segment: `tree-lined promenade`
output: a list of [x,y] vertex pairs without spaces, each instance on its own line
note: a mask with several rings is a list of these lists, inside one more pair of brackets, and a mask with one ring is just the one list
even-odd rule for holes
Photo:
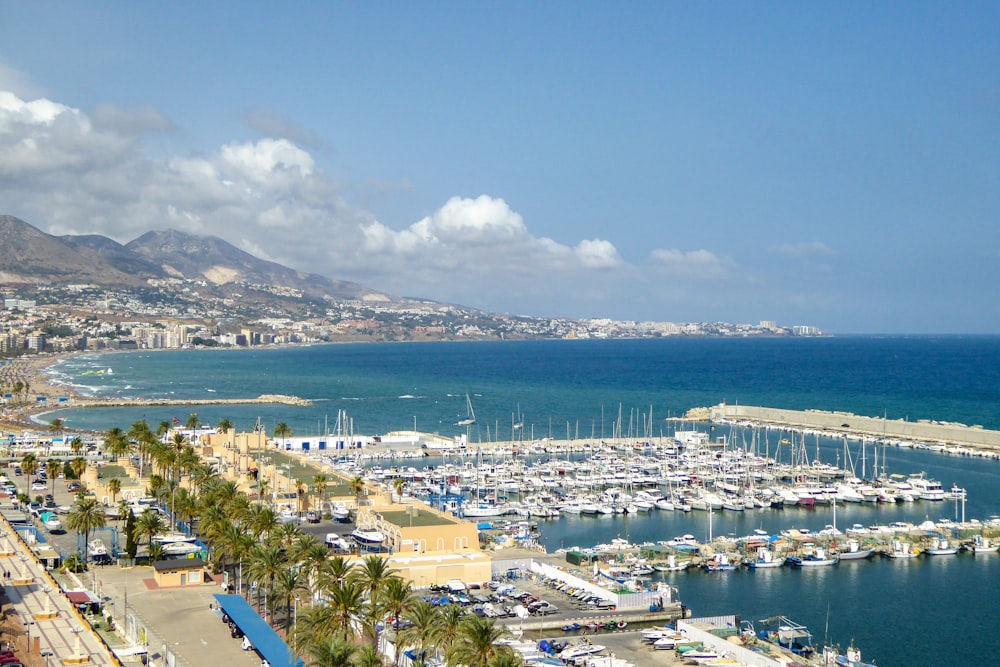
[[[187,438],[163,422],[154,430],[144,421],[136,421],[128,431],[110,429],[105,433],[104,448],[111,458],[138,456],[140,469],[149,471],[147,492],[199,535],[209,547],[208,563],[215,573],[227,573],[230,581],[311,667],[372,667],[391,664],[379,647],[396,646],[394,663],[398,664],[402,650],[413,650],[414,664],[423,665],[431,657],[470,667],[515,667],[521,664],[520,655],[498,641],[507,631],[493,620],[467,614],[460,605],[435,606],[418,595],[383,556],[349,557],[335,555],[315,536],[301,531],[297,523],[283,523],[273,508],[242,493],[236,481],[223,478],[201,459]],[[119,507],[126,521],[126,555],[134,559],[141,544],[147,546],[150,562],[162,558],[162,551],[153,538],[167,529],[162,517],[151,508],[134,517],[125,502]],[[82,488],[67,517],[67,527],[85,538],[105,524],[104,508]],[[324,475],[316,475],[311,484],[319,495],[331,481]],[[366,482],[359,477],[349,481],[353,493],[360,494]],[[196,414],[190,416],[186,427],[199,427]],[[233,426],[225,419],[216,427],[223,431]],[[108,492],[117,495],[121,487],[112,490],[109,481]]]

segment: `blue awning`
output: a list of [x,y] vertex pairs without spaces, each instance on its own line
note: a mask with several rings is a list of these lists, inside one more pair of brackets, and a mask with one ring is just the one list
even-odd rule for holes
[[259,615],[242,596],[234,594],[215,594],[214,596],[222,609],[247,637],[254,647],[268,662],[273,667],[304,667],[304,662],[294,655],[286,643]]

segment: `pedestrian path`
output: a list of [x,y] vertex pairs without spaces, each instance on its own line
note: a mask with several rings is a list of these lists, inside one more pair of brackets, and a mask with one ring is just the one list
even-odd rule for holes
[[96,667],[120,667],[122,663],[71,601],[22,539],[6,520],[0,520],[0,565],[3,569],[3,583],[5,593],[27,630],[30,655],[48,655],[58,665],[92,665]]

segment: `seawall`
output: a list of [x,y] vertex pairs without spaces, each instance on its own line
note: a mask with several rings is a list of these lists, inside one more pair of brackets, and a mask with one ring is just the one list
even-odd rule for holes
[[913,442],[962,446],[1000,451],[1000,432],[962,424],[922,420],[914,422],[862,416],[846,412],[832,412],[816,410],[795,410],[755,406],[721,404],[691,412],[691,418],[725,419],[739,421],[744,420],[801,429],[815,429],[835,433]]

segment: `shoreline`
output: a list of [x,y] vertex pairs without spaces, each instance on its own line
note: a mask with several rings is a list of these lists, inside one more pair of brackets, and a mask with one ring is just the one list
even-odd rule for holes
[[[723,404],[691,408],[681,417],[666,418],[666,422],[714,422],[773,427],[807,431],[817,430],[829,436],[894,440],[902,443],[964,448],[1000,455],[1000,431],[928,419],[909,421],[860,416],[845,412],[816,409],[799,410],[771,407]],[[305,407],[313,404],[308,400],[288,395],[265,394],[254,397],[223,399],[200,398],[196,399],[134,398],[99,397],[84,394],[71,385],[54,382],[50,369],[68,358],[84,355],[112,355],[138,352],[133,350],[98,350],[18,356],[0,367],[0,386],[8,393],[14,381],[26,382],[30,387],[21,403],[4,406],[0,416],[0,427],[7,430],[34,429],[48,425],[39,418],[62,409],[77,408],[216,405],[279,404]],[[492,448],[498,446],[529,446],[533,444],[572,446],[581,444],[589,439],[572,440],[536,438],[501,443],[489,442],[468,443],[468,448]],[[261,349],[282,349],[286,347],[309,347],[328,344],[341,345],[347,342],[268,346]],[[175,350],[149,350],[141,352],[162,352]],[[212,352],[218,348],[203,348]]]

